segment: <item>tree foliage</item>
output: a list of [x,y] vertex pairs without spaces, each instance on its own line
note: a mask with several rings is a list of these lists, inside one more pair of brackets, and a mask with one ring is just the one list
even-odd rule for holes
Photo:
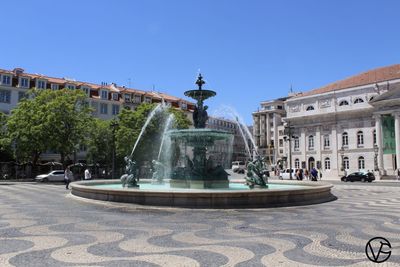
[[113,140],[113,135],[111,125],[111,121],[106,121],[96,118],[95,118],[92,123],[90,128],[89,133],[87,144],[87,159],[89,163],[105,165],[111,165],[112,156],[113,150],[112,144]]
[[90,110],[85,103],[86,96],[81,90],[36,90],[34,89],[29,92],[30,97],[20,102],[16,108],[12,111],[7,123],[8,135],[11,142],[15,144],[15,156],[20,161],[31,161],[35,166],[41,154],[49,150],[53,151],[60,154],[62,163],[65,163],[65,159],[76,151],[78,145],[82,143],[86,139],[88,127],[92,118],[90,115]]

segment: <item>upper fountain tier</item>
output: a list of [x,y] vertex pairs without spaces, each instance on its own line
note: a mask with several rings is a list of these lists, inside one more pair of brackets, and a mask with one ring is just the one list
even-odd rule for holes
[[184,93],[185,96],[190,97],[202,103],[205,99],[207,99],[216,95],[216,92],[211,90],[203,90],[202,87],[205,83],[201,74],[200,73],[196,82],[199,88],[196,90],[189,90],[185,92]]

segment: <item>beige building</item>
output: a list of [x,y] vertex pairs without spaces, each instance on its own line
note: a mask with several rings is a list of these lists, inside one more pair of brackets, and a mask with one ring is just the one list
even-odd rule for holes
[[[93,116],[107,120],[115,118],[123,108],[134,109],[143,102],[148,103],[158,103],[163,100],[167,105],[184,110],[189,119],[192,120],[191,114],[194,109],[194,103],[160,92],[146,91],[119,86],[114,83],[109,84],[105,83],[97,84],[79,81],[68,78],[59,78],[51,77],[40,74],[34,74],[26,73],[22,68],[16,68],[13,70],[8,70],[0,69],[0,111],[9,115],[11,110],[16,107],[19,101],[24,98],[27,91],[32,88],[55,90],[67,89],[74,90],[82,90],[87,96],[87,101],[93,109]],[[47,153],[43,155],[42,160],[47,161],[55,161],[60,157],[56,154]],[[84,158],[85,151],[78,151],[78,158]]]
[[274,100],[261,102],[261,109],[253,113],[253,137],[258,151],[260,155],[266,158],[267,162],[271,165],[276,165],[284,155],[283,130],[283,119],[287,115],[284,107],[287,97]]

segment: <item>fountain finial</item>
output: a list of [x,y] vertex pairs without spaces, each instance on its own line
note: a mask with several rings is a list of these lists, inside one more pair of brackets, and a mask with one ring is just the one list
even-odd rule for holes
[[197,79],[197,80],[195,84],[197,84],[199,88],[199,90],[202,90],[202,85],[205,84],[205,81],[203,81],[203,78],[200,72]]

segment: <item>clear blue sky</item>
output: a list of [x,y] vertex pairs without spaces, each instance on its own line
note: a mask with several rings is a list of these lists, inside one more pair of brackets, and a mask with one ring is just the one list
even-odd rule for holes
[[48,0],[20,1],[4,1],[1,6],[0,68],[10,69],[21,66],[28,72],[60,77],[70,77],[80,80],[99,83],[105,81],[127,86],[130,78],[132,87],[151,91],[154,84],[156,90],[182,97],[184,90],[194,88],[195,77],[199,68],[208,82],[206,88],[217,90],[218,96],[208,102],[211,111],[222,104],[232,105],[244,117],[247,123],[251,123],[251,112],[256,111],[261,101],[286,96],[292,83],[295,91],[305,91],[377,67],[400,63],[400,22],[399,17],[400,1],[378,0],[374,1],[360,0],[311,1],[223,0],[196,1],[192,0],[168,0],[118,1],[84,0],[54,1]]

